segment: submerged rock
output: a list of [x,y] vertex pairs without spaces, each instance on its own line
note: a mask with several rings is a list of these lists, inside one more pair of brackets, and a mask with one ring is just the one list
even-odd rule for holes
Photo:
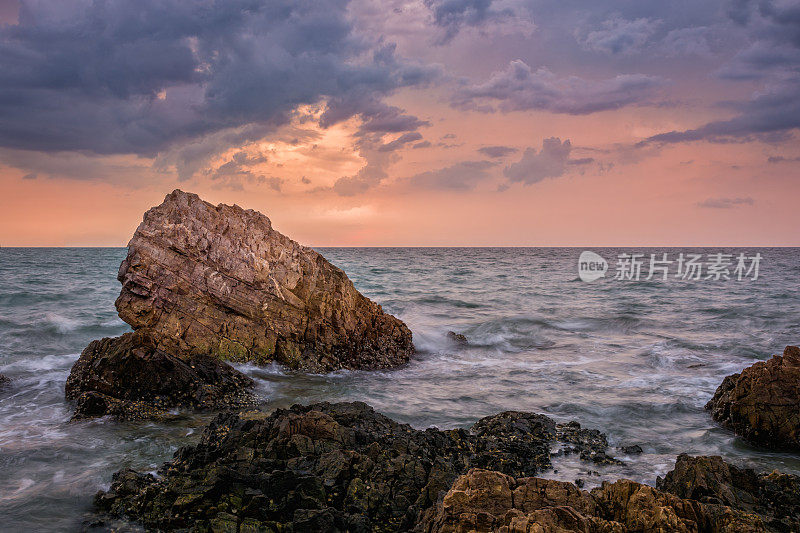
[[2,388],[10,384],[11,380],[9,378],[2,374],[0,374],[0,388]]
[[185,360],[172,354],[170,348],[160,345],[147,329],[125,334],[120,337],[91,341],[71,370],[65,386],[66,398],[76,404],[75,418],[111,415],[119,419],[131,420],[163,417],[170,408],[215,409],[253,405],[256,399],[248,390],[253,384],[251,379],[223,362],[204,355]]
[[632,445],[628,445],[620,446],[618,449],[626,455],[639,455],[643,453],[643,449],[637,443]]
[[190,193],[177,190],[168,195],[162,204],[149,210],[131,240],[118,277],[124,286],[115,304],[121,318],[135,329],[148,328],[157,342],[174,342],[179,355],[209,355],[234,361],[278,362],[290,368],[318,372],[340,369],[370,369],[394,367],[407,362],[413,351],[412,334],[403,322],[384,312],[380,306],[359,293],[344,272],[313,250],[299,244],[273,229],[269,218],[257,212],[223,204],[215,206]]
[[468,346],[469,342],[466,336],[462,334],[452,331],[448,331],[446,335],[449,340],[455,344],[459,346]]
[[473,469],[458,478],[439,504],[432,520],[419,529],[433,533],[448,533],[478,531],[531,532],[554,533],[575,532],[592,533],[677,532],[694,533],[699,531],[741,533],[765,531],[764,525],[757,516],[729,507],[689,500],[628,480],[619,480],[613,483],[606,482],[589,492],[581,490],[572,483],[531,477],[517,478],[498,472],[479,469]]
[[191,527],[195,530],[268,531],[408,531],[432,522],[436,503],[457,477],[472,467],[491,469],[517,477],[532,476],[550,467],[550,446],[557,441],[556,424],[546,416],[519,412],[505,412],[479,420],[470,430],[417,430],[383,416],[362,403],[321,403],[277,410],[273,413],[221,414],[205,429],[199,445],[181,448],[159,472],[159,477],[126,469],[115,474],[110,489],[97,495],[96,507],[100,517],[127,517],[149,528],[168,531]]
[[714,419],[752,443],[771,448],[800,451],[800,349],[796,346],[786,346],[783,356],[775,355],[771,360],[757,362],[740,373],[727,376],[706,406],[712,413]]

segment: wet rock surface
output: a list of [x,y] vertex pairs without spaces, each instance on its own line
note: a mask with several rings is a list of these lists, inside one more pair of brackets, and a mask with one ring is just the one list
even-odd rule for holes
[[584,429],[578,422],[573,421],[563,424],[559,424],[556,426],[558,442],[565,443],[557,453],[563,455],[568,455],[577,454],[583,461],[590,461],[598,465],[619,464],[622,462],[607,454],[608,443],[605,435],[598,430],[594,429]]
[[508,411],[479,420],[470,430],[417,430],[383,416],[362,403],[321,403],[278,410],[268,415],[261,412],[220,414],[206,429],[199,444],[179,449],[171,463],[166,463],[157,476],[125,469],[115,474],[110,489],[96,495],[97,527],[107,527],[108,519],[126,517],[151,529],[176,530],[190,527],[200,531],[394,531],[423,530],[432,524],[437,502],[458,476],[471,468],[489,469],[517,477],[532,476],[550,467],[550,448],[558,440],[556,423],[544,415]]
[[185,359],[172,355],[168,347],[160,346],[148,330],[139,330],[119,337],[96,340],[89,344],[73,367],[65,385],[65,397],[74,403],[76,408],[74,418],[81,418],[111,415],[118,419],[133,420],[165,417],[168,410],[176,407],[194,409],[221,409],[254,405],[257,399],[248,391],[253,385],[252,380],[232,367],[216,359],[201,356]]
[[458,478],[439,504],[431,522],[424,525],[423,530],[435,533],[447,533],[477,531],[532,532],[552,533],[575,532],[593,533],[654,532],[755,532],[766,531],[759,516],[725,506],[689,500],[628,480],[605,483],[589,492],[581,490],[572,483],[531,477],[517,478],[498,472],[479,469],[473,469]]
[[682,498],[695,500],[705,503],[723,505],[759,515],[769,530],[779,532],[800,531],[800,476],[775,472],[758,474],[750,469],[741,469],[724,462],[721,457],[715,456],[692,457],[684,454],[678,457],[675,468],[656,483],[659,489],[676,495]]
[[469,345],[469,341],[465,335],[452,331],[448,331],[446,335],[449,341],[453,343],[458,346],[464,347]]
[[796,346],[787,346],[782,356],[776,355],[771,360],[757,362],[740,373],[727,376],[706,406],[711,412],[714,419],[752,443],[770,448],[800,451],[800,349]]
[[340,369],[368,369],[396,367],[408,361],[413,349],[411,333],[403,322],[383,312],[382,307],[360,294],[343,272],[313,250],[299,244],[273,229],[269,218],[257,212],[223,204],[215,206],[190,193],[177,190],[168,195],[162,204],[147,211],[128,246],[128,254],[117,275],[123,286],[116,305],[120,317],[135,329],[148,328],[158,342],[174,342],[177,355],[208,355],[234,361],[253,361],[260,364],[276,361],[290,368],[318,372]]

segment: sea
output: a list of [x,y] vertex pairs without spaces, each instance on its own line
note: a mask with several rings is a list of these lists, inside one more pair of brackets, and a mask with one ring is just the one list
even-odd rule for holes
[[[580,478],[589,486],[623,477],[651,485],[673,467],[678,453],[720,455],[740,467],[800,473],[800,456],[754,448],[716,424],[704,407],[724,377],[800,342],[800,248],[591,248],[609,263],[605,276],[587,283],[578,276],[579,248],[321,248],[317,250],[349,275],[357,289],[409,324],[418,352],[406,366],[388,371],[340,371],[324,375],[300,373],[274,366],[237,365],[254,380],[265,410],[320,401],[362,401],[394,419],[416,427],[467,428],[480,418],[508,409],[544,413],[559,422],[574,420],[607,433],[611,453],[624,464],[602,467],[570,457],[554,457],[554,469],[544,476],[570,481]],[[125,248],[0,248],[0,372],[13,380],[0,391],[0,531],[74,531],[91,509],[94,493],[109,486],[112,474],[123,467],[155,472],[180,446],[195,442],[213,413],[187,413],[175,422],[120,423],[109,419],[70,422],[71,407],[64,399],[64,383],[81,350],[93,339],[119,335],[131,329],[117,317],[114,301],[121,287],[116,277]],[[701,255],[701,264],[720,253],[733,259],[728,275],[684,279],[676,274],[679,256]],[[647,280],[650,255],[671,260],[665,281],[661,272]],[[738,255],[760,258],[758,275],[735,270]],[[628,258],[640,254],[643,263],[637,280]],[[447,337],[448,330],[467,336],[468,345],[460,345]],[[628,456],[617,447],[637,444],[644,453]]]

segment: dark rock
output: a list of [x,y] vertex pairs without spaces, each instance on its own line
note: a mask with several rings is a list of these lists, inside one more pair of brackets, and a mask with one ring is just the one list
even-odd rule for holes
[[469,343],[467,338],[465,335],[457,333],[453,331],[448,331],[446,335],[449,340],[456,344],[460,346],[467,346]]
[[594,533],[681,532],[685,533],[708,532],[752,533],[765,531],[763,523],[757,516],[732,508],[685,499],[629,480],[619,480],[613,483],[605,483],[589,492],[581,490],[572,483],[531,477],[517,478],[493,471],[473,469],[458,478],[439,504],[430,521],[420,525],[419,530],[434,533],[483,531],[562,533],[571,532]]
[[11,379],[6,376],[2,374],[0,374],[0,388],[2,388],[10,384],[11,383]]
[[65,385],[65,397],[76,404],[75,418],[80,418],[110,415],[120,419],[141,419],[163,417],[170,408],[215,409],[253,405],[256,399],[248,390],[253,384],[252,380],[227,364],[209,357],[194,357],[186,360],[173,355],[159,346],[148,330],[139,330],[119,337],[96,340],[89,344],[73,367]]
[[129,518],[148,527],[167,531],[187,528],[202,531],[215,527],[259,531],[408,531],[432,520],[436,502],[448,490],[457,476],[478,465],[516,476],[530,476],[550,467],[549,448],[556,438],[555,422],[544,416],[510,411],[479,420],[471,430],[417,430],[389,419],[361,403],[317,404],[277,410],[273,413],[221,414],[206,428],[199,444],[178,449],[172,462],[164,465],[157,477],[128,470],[117,472],[108,491],[97,494],[96,507],[101,516]]
[[800,477],[777,472],[757,474],[752,469],[740,469],[723,461],[719,456],[707,456],[693,457],[683,454],[678,457],[675,468],[662,479],[658,479],[657,486],[660,490],[674,494],[680,497],[707,503],[727,506],[744,511],[758,514],[763,520],[769,530],[779,532],[800,531]]
[[344,368],[355,369],[391,368],[406,363],[413,352],[412,335],[404,323],[358,292],[344,272],[317,253],[274,230],[269,219],[256,211],[222,204],[215,206],[190,193],[177,190],[168,195],[162,204],[147,211],[128,245],[128,254],[118,270],[123,289],[115,304],[121,318],[135,329],[148,328],[158,343],[175,342],[176,356],[209,356],[236,361],[252,361],[260,364],[276,361],[290,368],[321,372]]
[[582,460],[589,461],[602,465],[613,464],[622,464],[620,461],[606,454],[608,444],[606,436],[596,429],[583,429],[578,422],[573,421],[565,424],[560,424],[556,425],[557,441],[570,444],[562,450],[563,455],[578,454]]
[[638,455],[643,453],[643,449],[638,445],[635,444],[633,445],[622,446],[618,448],[626,455]]
[[775,356],[767,361],[759,361],[741,372],[726,377],[706,406],[711,412],[714,419],[752,443],[770,448],[800,451],[800,349],[796,346],[787,346],[782,356]]

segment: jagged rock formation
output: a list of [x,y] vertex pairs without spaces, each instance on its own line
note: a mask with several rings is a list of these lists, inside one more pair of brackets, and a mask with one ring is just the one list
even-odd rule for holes
[[776,355],[770,360],[757,362],[740,373],[727,376],[706,406],[712,413],[713,418],[750,442],[767,447],[800,451],[800,349],[796,346],[786,346],[783,356]]
[[291,368],[322,372],[341,368],[360,369],[391,368],[406,362],[413,351],[412,335],[403,322],[383,312],[382,307],[360,294],[344,273],[312,249],[302,246],[273,229],[269,218],[255,211],[222,204],[215,206],[178,189],[167,196],[162,204],[149,210],[131,240],[118,277],[124,286],[115,304],[121,318],[135,329],[148,328],[158,341],[175,341],[179,354],[213,356],[233,361],[278,362]]
[[431,523],[421,528],[432,533],[511,532],[563,533],[568,532],[596,533],[673,532],[745,533],[766,531],[758,516],[728,507],[684,499],[629,480],[619,480],[613,483],[606,483],[590,492],[580,490],[572,483],[530,477],[517,479],[499,472],[473,468],[465,475],[458,478],[437,507],[437,511]]
[[177,407],[196,409],[218,409],[254,405],[255,399],[248,390],[253,384],[251,379],[223,362],[207,356],[197,356],[190,359],[182,359],[173,355],[168,347],[160,346],[146,328],[118,337],[92,341],[72,368],[65,387],[66,398],[76,404],[75,418],[81,418],[111,415],[119,419],[131,420],[164,417],[169,409]]
[[800,530],[800,477],[781,473],[761,474],[735,468],[716,457],[679,456],[674,470],[658,481],[656,488],[624,479],[584,492],[572,483],[531,477],[550,467],[550,447],[561,439],[598,457],[605,439],[598,431],[581,429],[575,424],[557,425],[547,416],[510,411],[481,419],[469,430],[416,430],[377,413],[364,403],[323,403],[266,413],[221,414],[206,428],[198,445],[182,447],[156,476],[125,469],[115,474],[110,489],[95,496],[96,515],[89,527],[118,527],[120,519],[132,520],[150,530],[325,532],[414,531],[429,533],[478,531],[560,533],[706,532],[711,533],[784,532]]
[[721,457],[715,456],[693,457],[683,454],[678,457],[675,468],[662,479],[658,479],[657,488],[684,498],[711,504],[723,505],[759,515],[769,530],[781,532],[800,531],[800,476],[777,472],[756,474],[752,469],[740,469],[723,461]]
[[[460,429],[445,431],[434,429],[419,431],[377,413],[364,403],[322,403],[276,411],[272,413],[221,414],[207,427],[198,445],[183,447],[160,471],[160,477],[125,469],[115,474],[109,491],[97,494],[96,505],[101,517],[96,524],[113,517],[126,517],[153,529],[169,531],[190,527],[200,530],[241,531],[407,531],[431,523],[437,500],[459,475],[473,467],[488,468],[516,476],[530,476],[550,467],[550,446],[558,440],[556,424],[546,416],[519,412],[506,412],[479,420],[470,431]],[[599,445],[596,433],[571,427],[572,445],[582,448]]]

